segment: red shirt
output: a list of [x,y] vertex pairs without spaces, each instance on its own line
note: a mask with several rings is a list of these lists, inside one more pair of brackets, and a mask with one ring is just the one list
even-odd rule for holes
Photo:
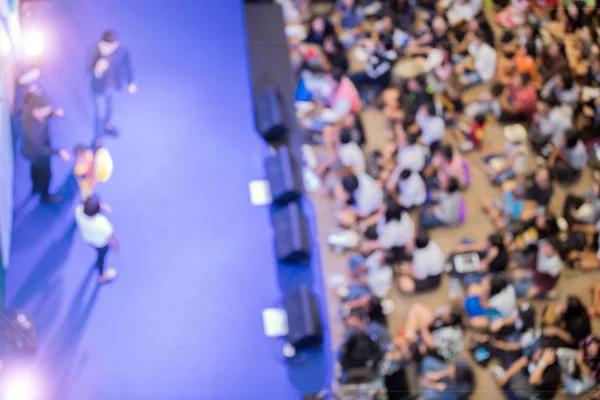
[[478,123],[474,122],[469,133],[469,137],[475,148],[480,148],[483,140],[484,139],[485,127],[485,123]]
[[537,92],[534,86],[530,84],[526,85],[526,86],[516,90],[513,95],[513,102],[518,113],[523,114],[529,114],[535,112],[537,103]]

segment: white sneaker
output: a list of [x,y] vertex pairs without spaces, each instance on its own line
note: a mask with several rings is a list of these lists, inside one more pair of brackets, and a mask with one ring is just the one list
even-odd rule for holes
[[99,283],[107,283],[113,280],[117,277],[118,274],[116,269],[114,268],[107,268],[102,275],[100,275],[98,279]]

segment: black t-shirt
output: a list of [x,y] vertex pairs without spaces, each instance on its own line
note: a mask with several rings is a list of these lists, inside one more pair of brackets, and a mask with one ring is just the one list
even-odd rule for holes
[[565,330],[570,333],[574,340],[573,347],[578,346],[579,342],[581,341],[591,334],[591,323],[590,319],[588,315],[582,315],[575,318],[571,318],[566,321]]
[[506,249],[502,248],[503,249],[499,249],[499,252],[497,256],[488,263],[488,269],[490,273],[499,273],[505,271],[510,261],[510,257]]
[[[561,374],[559,366],[556,364],[546,366],[542,376],[542,381],[539,385],[535,385],[534,388],[536,390],[537,394],[536,398],[540,400],[552,400],[555,396],[561,384]],[[528,377],[531,375],[530,370],[533,372],[537,366],[538,361],[531,360],[535,352],[528,358],[529,362],[526,368]]]
[[547,188],[543,188],[537,185],[535,182],[531,181],[530,185],[526,188],[526,199],[535,201],[538,205],[543,206],[547,206],[552,198],[553,193],[553,189],[552,185],[548,186]]

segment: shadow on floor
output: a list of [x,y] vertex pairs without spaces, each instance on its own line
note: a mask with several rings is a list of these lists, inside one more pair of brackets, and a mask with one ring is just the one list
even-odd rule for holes
[[[96,280],[96,269],[92,266],[81,283],[74,297],[70,308],[54,339],[49,343],[48,350],[43,359],[44,363],[49,366],[48,370],[52,371],[55,384],[53,392],[56,400],[69,398],[70,392],[76,392],[77,373],[82,370],[86,361],[84,354],[77,364],[77,368],[74,368],[77,360],[77,352],[86,327],[99,295],[101,286]],[[86,295],[90,286],[93,288],[86,300]],[[74,394],[75,398],[81,397]]]

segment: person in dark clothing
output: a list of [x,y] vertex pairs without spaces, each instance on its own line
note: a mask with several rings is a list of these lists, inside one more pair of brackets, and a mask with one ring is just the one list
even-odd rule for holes
[[60,201],[60,197],[49,193],[49,187],[51,179],[51,156],[58,155],[66,161],[70,158],[69,153],[65,150],[58,150],[53,148],[51,144],[49,128],[49,119],[53,117],[63,117],[64,111],[59,108],[54,108],[49,105],[47,100],[37,85],[31,85],[25,96],[24,110],[22,119],[23,141],[22,150],[24,157],[30,161],[31,165],[32,195],[40,194],[42,203],[55,203]]
[[542,62],[541,70],[544,83],[561,71],[568,71],[569,66],[564,43],[550,43],[541,54]]
[[542,342],[546,347],[559,348],[563,347],[576,348],[582,340],[591,334],[591,320],[586,307],[581,302],[579,298],[575,296],[569,296],[564,303],[560,304],[558,308],[559,317],[555,326],[548,326],[543,329]]
[[322,45],[326,37],[335,36],[335,30],[332,24],[323,16],[317,15],[311,20],[310,27],[309,31],[305,40],[304,41],[305,43],[310,44]]
[[111,31],[107,31],[102,36],[101,40],[96,44],[92,59],[89,67],[89,71],[92,75],[92,88],[95,99],[96,107],[96,136],[99,137],[105,132],[115,136],[117,133],[111,122],[113,102],[113,95],[125,86],[130,94],[134,94],[138,90],[134,80],[132,66],[128,50],[122,46],[115,32]]
[[363,94],[366,89],[372,89],[377,96],[390,85],[392,73],[392,69],[396,60],[396,54],[392,49],[394,44],[390,42],[383,43],[378,42],[376,49],[367,62],[364,71],[358,72],[354,74],[350,77],[359,91]]
[[348,59],[344,48],[342,44],[335,35],[330,35],[325,38],[323,42],[323,52],[332,69],[347,72],[349,65]]
[[547,207],[553,195],[553,186],[550,171],[546,168],[539,168],[536,172],[527,179],[525,197],[526,200],[535,201],[536,205],[544,207]]

